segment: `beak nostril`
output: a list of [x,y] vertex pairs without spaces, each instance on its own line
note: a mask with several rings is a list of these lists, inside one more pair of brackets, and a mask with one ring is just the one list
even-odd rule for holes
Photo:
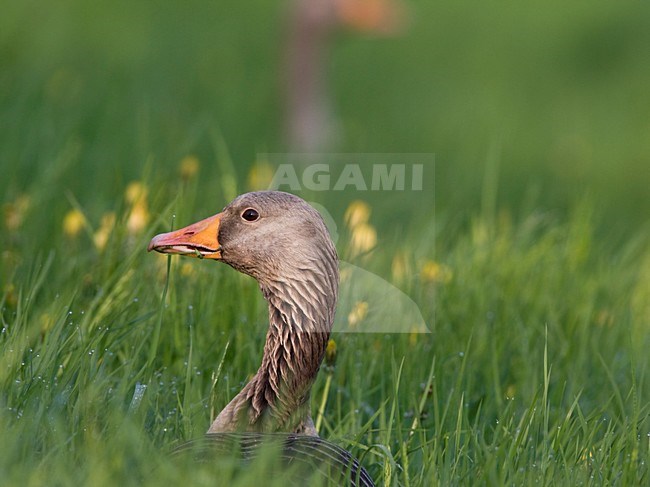
[[195,232],[190,230],[191,231],[187,231],[182,235],[185,236],[192,236],[196,233]]

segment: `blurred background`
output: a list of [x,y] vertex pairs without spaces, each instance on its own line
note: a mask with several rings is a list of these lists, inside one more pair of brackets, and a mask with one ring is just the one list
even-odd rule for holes
[[[43,235],[58,225],[75,200],[93,226],[100,226],[101,215],[121,202],[128,183],[145,179],[167,184],[181,180],[180,168],[199,174],[200,216],[225,204],[224,177],[232,177],[237,191],[264,184],[270,171],[257,154],[271,152],[435,153],[436,213],[458,222],[485,209],[487,185],[491,205],[517,216],[538,209],[561,214],[586,197],[596,206],[598,229],[623,238],[649,219],[650,201],[650,7],[645,1],[622,4],[607,1],[535,2],[531,4],[381,0],[317,0],[233,3],[198,0],[181,2],[64,0],[59,2],[3,2],[0,29],[0,192],[6,215],[26,205],[34,212],[48,211]],[[382,195],[361,195],[371,201]],[[173,190],[158,202],[167,203]]]
[[[145,253],[150,236],[216,213],[238,192],[267,188],[279,163],[291,161],[299,172],[303,154],[321,153],[318,162],[397,163],[425,160],[423,191],[313,191],[299,194],[317,205],[334,229],[340,258],[382,282],[358,286],[369,296],[342,297],[337,324],[357,331],[375,316],[383,324],[407,325],[409,333],[335,333],[340,358],[320,375],[313,397],[328,400],[323,375],[333,380],[322,432],[326,438],[354,438],[354,444],[383,445],[396,466],[391,476],[408,486],[436,474],[444,486],[469,478],[493,485],[587,485],[595,481],[640,485],[647,479],[648,385],[650,301],[650,3],[601,0],[514,2],[395,0],[285,0],[278,2],[67,0],[48,2],[0,0],[0,431],[0,476],[12,485],[136,485],[151,472],[150,455],[169,465],[155,447],[202,435],[210,420],[258,367],[267,311],[254,281],[221,266]],[[409,321],[393,295],[378,292],[394,285],[417,305],[418,320]],[[384,457],[368,454],[373,477],[388,479]],[[412,327],[424,320],[431,335]],[[139,464],[141,478],[123,466]],[[371,297],[399,316],[384,312]]]

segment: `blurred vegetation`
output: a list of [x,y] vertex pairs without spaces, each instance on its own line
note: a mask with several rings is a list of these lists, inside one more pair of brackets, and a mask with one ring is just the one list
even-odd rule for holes
[[[334,37],[326,58],[334,108],[343,126],[341,142],[332,152],[432,152],[436,154],[437,204],[442,208],[471,215],[480,204],[485,162],[495,150],[499,161],[499,203],[514,209],[524,202],[560,211],[584,193],[591,194],[609,221],[625,232],[645,221],[650,207],[647,191],[650,179],[648,123],[650,63],[649,7],[643,2],[624,6],[602,2],[537,2],[532,5],[478,5],[468,2],[412,2],[409,23],[400,36],[375,38],[343,30]],[[1,23],[0,72],[2,189],[8,197],[38,184],[69,189],[86,205],[107,206],[129,180],[139,178],[148,160],[159,178],[171,178],[170,169],[188,152],[203,160],[201,192],[209,192],[215,206],[222,204],[214,190],[220,169],[216,162],[215,131],[222,138],[242,180],[259,152],[287,152],[283,139],[283,62],[286,24],[284,4],[227,5],[210,2],[83,2],[68,0],[54,4],[5,2]],[[66,160],[53,174],[47,170],[58,159]]]
[[[435,153],[435,207],[431,194],[359,192],[310,194],[330,212],[340,229],[339,252],[344,259],[372,271],[404,290],[418,303],[432,335],[336,335],[339,355],[323,421],[322,436],[338,440],[363,459],[379,485],[539,484],[544,485],[641,485],[648,481],[649,436],[650,261],[648,227],[650,211],[650,7],[646,1],[624,4],[601,1],[565,3],[555,1],[530,4],[411,1],[404,31],[387,37],[340,30],[332,37],[325,58],[332,103],[342,134],[332,153]],[[0,478],[13,485],[187,482],[210,485],[215,472],[165,460],[169,446],[204,433],[210,420],[257,367],[264,337],[264,305],[254,283],[226,268],[174,259],[166,302],[160,302],[167,275],[167,259],[143,253],[152,234],[212,214],[225,205],[231,193],[246,191],[264,168],[259,153],[290,151],[284,140],[284,63],[288,4],[246,3],[64,0],[56,3],[3,1],[0,19],[0,370]],[[372,209],[362,230],[344,221],[350,202],[361,199]],[[236,473],[232,465],[219,470],[224,482]],[[324,390],[322,377],[313,392],[318,405]],[[250,485],[254,470],[238,477],[242,485]]]

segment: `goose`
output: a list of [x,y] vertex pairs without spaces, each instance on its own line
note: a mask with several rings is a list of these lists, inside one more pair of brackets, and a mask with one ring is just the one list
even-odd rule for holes
[[366,470],[345,450],[319,437],[311,417],[310,392],[324,356],[332,328],[337,300],[339,280],[337,252],[320,214],[302,199],[292,194],[276,191],[259,191],[240,195],[224,208],[222,212],[176,231],[155,235],[148,246],[148,250],[168,254],[176,254],[223,262],[235,269],[256,279],[268,306],[269,324],[260,367],[251,379],[217,416],[208,431],[204,442],[222,447],[238,442],[242,451],[254,450],[257,444],[269,438],[282,442],[283,454],[288,458],[317,459],[317,463],[328,463],[327,474],[332,479],[332,468],[338,468],[349,479],[351,485],[368,486],[374,485]]

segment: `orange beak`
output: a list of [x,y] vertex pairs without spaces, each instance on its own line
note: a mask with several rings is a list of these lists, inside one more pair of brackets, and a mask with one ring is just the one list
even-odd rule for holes
[[204,258],[217,260],[221,260],[221,247],[218,241],[218,234],[222,213],[213,216],[188,226],[172,232],[156,235],[150,242],[147,249],[149,251],[154,250],[161,253],[187,255],[203,259]]

